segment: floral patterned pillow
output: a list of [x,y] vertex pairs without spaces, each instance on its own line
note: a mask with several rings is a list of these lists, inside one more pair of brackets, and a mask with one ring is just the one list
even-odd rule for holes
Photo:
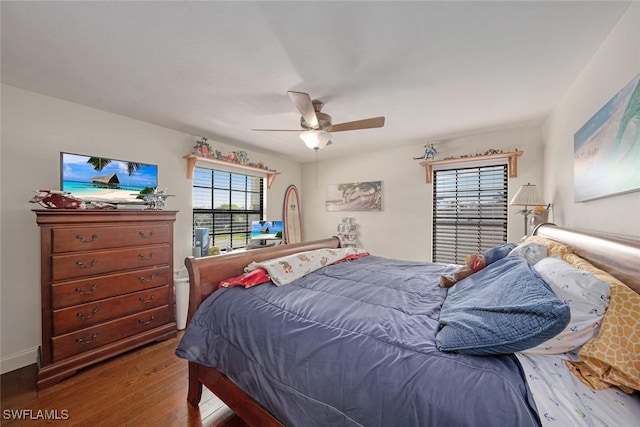
[[299,253],[292,255],[261,262],[253,262],[245,268],[245,272],[250,272],[258,268],[264,268],[268,273],[273,283],[278,286],[285,285],[318,269],[355,255],[365,255],[367,253],[357,248],[340,248],[336,249],[321,249]]

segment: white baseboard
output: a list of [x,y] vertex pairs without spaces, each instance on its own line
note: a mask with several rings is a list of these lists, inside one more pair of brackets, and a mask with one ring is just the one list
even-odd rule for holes
[[2,374],[27,366],[38,362],[37,361],[38,347],[32,349],[6,356],[0,358],[0,374]]

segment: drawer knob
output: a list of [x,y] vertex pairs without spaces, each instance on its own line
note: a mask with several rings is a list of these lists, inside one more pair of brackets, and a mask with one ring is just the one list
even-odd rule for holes
[[155,273],[152,273],[151,275],[147,277],[141,276],[138,277],[138,280],[143,283],[147,283],[153,280],[155,276]]
[[80,294],[82,295],[86,294],[90,294],[94,293],[98,286],[97,284],[93,284],[89,290],[84,290],[81,288],[76,288],[75,291]]
[[155,316],[153,315],[151,315],[148,321],[146,321],[143,319],[139,319],[138,322],[140,325],[144,326],[148,325],[154,321],[155,320]]
[[145,238],[145,239],[150,238],[154,235],[154,231],[151,231],[148,233],[143,232],[145,231],[141,231],[138,233],[140,237]]
[[154,300],[155,296],[154,294],[147,298],[147,299],[143,296],[139,297],[139,301],[143,304],[147,304],[152,302]]
[[144,254],[139,254],[139,258],[142,260],[151,260],[153,257],[154,253],[152,251],[148,256]]
[[96,315],[96,314],[99,310],[99,308],[95,307],[91,312],[91,314],[85,315],[84,313],[80,312],[77,313],[77,317],[82,320],[86,320],[90,319]]
[[99,237],[98,234],[92,234],[90,238],[91,239],[85,239],[83,235],[78,234],[78,235],[74,236],[82,243],[89,243],[94,241]]
[[90,338],[86,340],[81,337],[80,337],[75,340],[77,344],[84,345],[89,344],[93,342],[98,336],[98,333],[93,333]]
[[88,264],[84,264],[83,262],[79,261],[76,262],[76,264],[79,268],[84,269],[88,269],[94,267],[97,263],[98,262],[96,259],[92,259],[90,263]]

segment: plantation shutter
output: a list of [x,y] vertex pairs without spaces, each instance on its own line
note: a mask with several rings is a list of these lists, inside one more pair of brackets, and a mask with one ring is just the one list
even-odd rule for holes
[[507,164],[434,171],[433,188],[433,262],[464,264],[464,258],[470,253],[481,253],[494,246],[507,243],[507,218],[508,198]]

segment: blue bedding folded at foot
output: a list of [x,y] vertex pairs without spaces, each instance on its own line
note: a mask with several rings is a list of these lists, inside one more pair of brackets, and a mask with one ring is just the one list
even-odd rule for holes
[[324,267],[288,285],[277,287],[270,283],[249,289],[234,288],[217,291],[203,303],[188,326],[176,352],[177,356],[218,369],[267,408],[286,426],[540,426],[539,421],[517,360],[513,356],[479,357],[439,352],[435,344],[440,312],[446,293],[438,284],[440,274],[450,274],[457,267],[443,265],[393,260],[372,256],[350,262]]

